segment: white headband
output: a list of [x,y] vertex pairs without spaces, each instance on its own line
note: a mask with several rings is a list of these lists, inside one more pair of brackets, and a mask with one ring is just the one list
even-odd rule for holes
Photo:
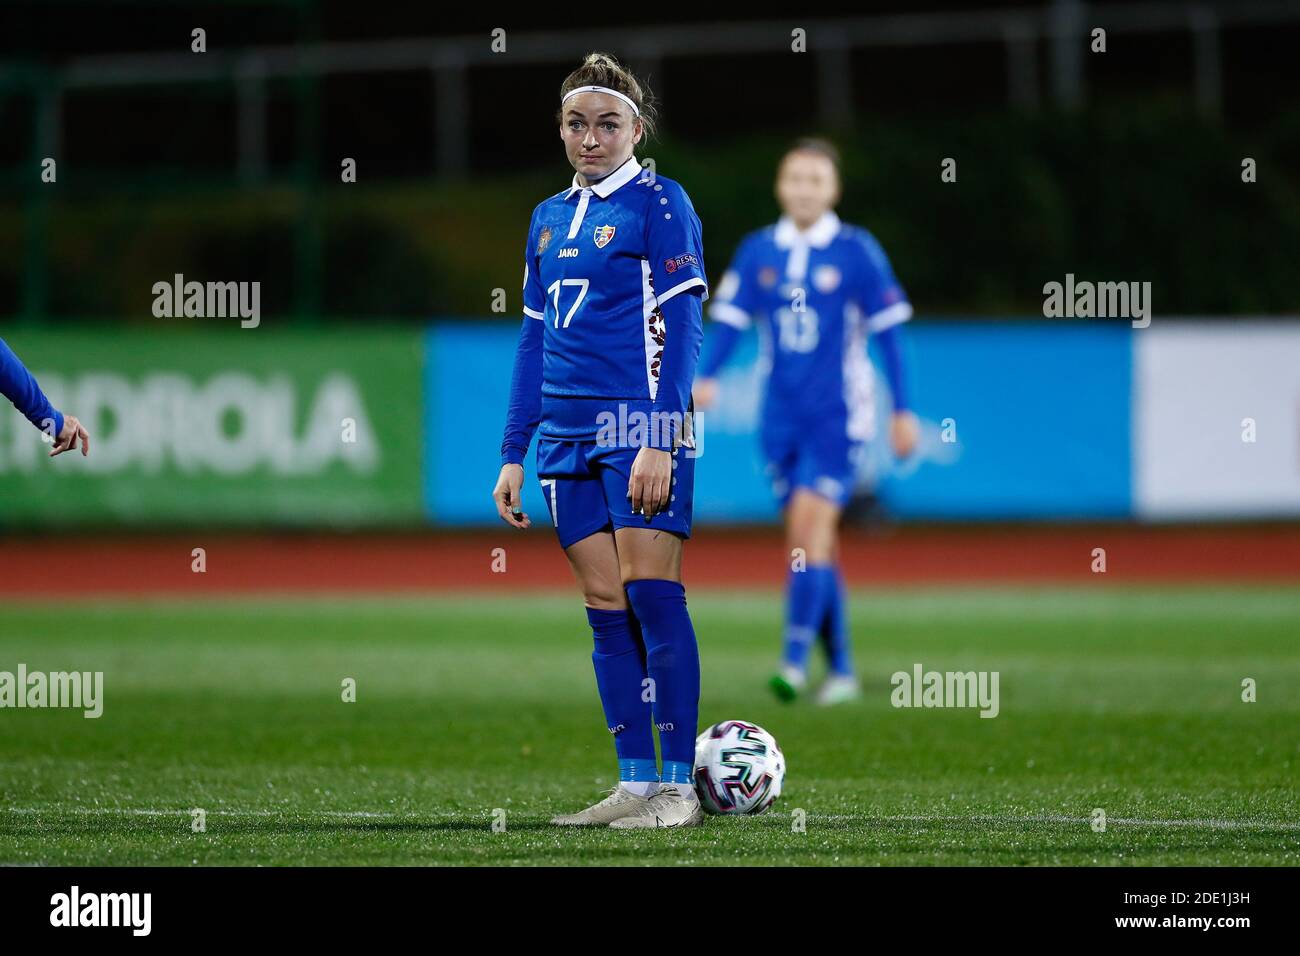
[[571,97],[578,94],[592,92],[604,93],[615,97],[627,104],[632,110],[634,117],[640,117],[640,112],[636,104],[626,95],[613,89],[601,86],[591,85],[573,89],[562,98],[562,105]]

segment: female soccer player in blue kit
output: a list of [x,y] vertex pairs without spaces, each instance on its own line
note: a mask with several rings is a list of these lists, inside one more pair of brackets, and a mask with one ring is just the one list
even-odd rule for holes
[[[691,389],[703,336],[701,305],[706,296],[700,221],[681,185],[642,169],[632,151],[652,129],[653,115],[642,85],[610,56],[592,53],[561,85],[559,131],[575,173],[571,186],[540,203],[533,212],[525,250],[524,307],[502,448],[502,467],[493,494],[500,518],[521,529],[532,522],[519,508],[524,459],[534,431],[538,431],[537,471],[557,534],[583,594],[595,644],[593,659],[598,689],[618,758],[619,784],[601,801],[579,813],[554,817],[553,824],[645,828],[699,825],[703,816],[691,783],[700,687],[699,655],[680,577],[683,540],[690,535],[694,464],[690,414]],[[652,725],[658,730],[663,772],[657,768]]]
[[913,311],[880,245],[867,230],[842,223],[833,211],[840,195],[838,154],[828,142],[810,139],[797,142],[784,156],[777,171],[776,194],[783,216],[776,224],[748,235],[742,242],[711,303],[710,348],[695,387],[695,404],[701,411],[714,402],[718,388],[715,375],[731,355],[742,332],[757,318],[761,324],[768,376],[762,414],[762,443],[774,492],[783,510],[787,545],[794,558],[788,578],[783,664],[770,683],[779,698],[792,701],[805,688],[808,652],[814,638],[820,636],[829,656],[829,676],[817,695],[818,703],[835,704],[859,696],[845,617],[845,596],[838,564],[838,522],[855,483],[856,461],[874,432],[873,386],[866,346],[868,334],[877,340],[893,397],[890,442],[897,457],[910,456],[918,438],[918,423],[908,406],[901,354],[901,326]]

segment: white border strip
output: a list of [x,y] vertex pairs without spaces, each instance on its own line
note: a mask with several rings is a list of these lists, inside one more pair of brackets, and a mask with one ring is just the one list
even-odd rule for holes
[[749,328],[752,322],[750,315],[739,307],[729,302],[717,301],[712,304],[709,309],[710,318],[738,329],[745,330]]
[[[696,286],[705,287],[701,302],[708,299],[707,285],[704,279],[697,276],[689,279],[675,286],[661,294],[656,294],[657,301],[661,306],[679,293]],[[646,267],[648,271],[649,265],[646,261]]]
[[867,321],[868,330],[873,333],[878,333],[911,318],[913,314],[913,308],[909,301],[901,301],[870,316]]

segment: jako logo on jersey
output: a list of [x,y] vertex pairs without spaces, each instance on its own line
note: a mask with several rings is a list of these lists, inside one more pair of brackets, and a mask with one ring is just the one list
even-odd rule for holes
[[593,239],[597,248],[602,248],[612,240],[616,231],[616,227],[609,225],[595,227]]
[[557,254],[557,258],[571,258],[579,256],[579,249],[572,247],[560,249]]
[[553,234],[550,226],[545,226],[540,233],[536,251],[538,255],[542,254],[549,245]]
[[626,725],[622,724],[612,727],[607,728],[611,734],[616,734],[626,729]]
[[674,730],[674,722],[667,722],[665,723],[656,723],[656,728],[661,732]]
[[664,264],[666,272],[673,273],[678,269],[691,265],[698,265],[698,261],[694,254],[687,253],[678,256],[674,258],[666,259]]

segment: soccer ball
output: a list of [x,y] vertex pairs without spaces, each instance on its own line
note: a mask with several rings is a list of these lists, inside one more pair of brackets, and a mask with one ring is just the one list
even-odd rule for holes
[[774,737],[756,724],[735,720],[715,724],[697,738],[693,773],[695,790],[704,809],[712,814],[761,814],[773,804],[780,794],[785,771],[784,757]]

